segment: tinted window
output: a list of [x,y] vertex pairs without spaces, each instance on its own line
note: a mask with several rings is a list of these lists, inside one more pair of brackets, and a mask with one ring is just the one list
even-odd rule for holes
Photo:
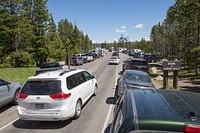
[[149,64],[145,61],[137,61],[134,60],[130,61],[130,64],[133,65],[147,65]]
[[84,76],[81,71],[80,73],[76,74],[77,80],[79,85],[80,84],[81,84],[86,81]]
[[4,84],[6,83],[2,80],[0,80],[0,86],[6,85]]
[[78,85],[76,79],[75,75],[74,75],[67,77],[66,82],[67,80],[67,87],[69,90],[72,89]]
[[56,81],[52,80],[54,81],[27,81],[23,87],[21,91],[22,93],[32,95],[46,95],[55,94],[61,92],[61,83],[60,81]]

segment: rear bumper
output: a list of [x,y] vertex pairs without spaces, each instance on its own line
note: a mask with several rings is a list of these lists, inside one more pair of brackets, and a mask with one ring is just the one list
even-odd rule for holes
[[71,110],[52,110],[46,111],[40,110],[34,111],[36,110],[27,110],[18,106],[17,109],[17,111],[19,119],[25,120],[40,121],[59,121],[68,119],[73,117],[75,112]]

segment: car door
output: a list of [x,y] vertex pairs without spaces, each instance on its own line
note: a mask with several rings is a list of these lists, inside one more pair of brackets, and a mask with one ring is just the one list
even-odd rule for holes
[[85,82],[87,86],[88,91],[88,95],[89,95],[93,94],[94,90],[94,85],[95,87],[94,83],[93,78],[88,72],[84,71],[83,74],[85,78],[86,81]]
[[89,94],[88,83],[84,81],[86,81],[86,80],[82,72],[80,72],[75,75],[78,83],[79,94],[80,94],[84,101],[86,101]]
[[5,81],[0,79],[0,104],[2,104],[10,99],[10,90],[9,83]]

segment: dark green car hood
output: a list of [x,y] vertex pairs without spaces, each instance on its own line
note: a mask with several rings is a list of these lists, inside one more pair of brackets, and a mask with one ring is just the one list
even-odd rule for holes
[[154,130],[154,129],[159,130],[184,131],[184,126],[187,125],[191,124],[196,125],[200,125],[200,93],[194,93],[185,91],[167,90],[154,90],[150,89],[146,90],[143,90],[139,89],[141,90],[136,90],[132,91],[132,96],[133,96],[135,100],[135,104],[137,112],[136,114],[138,121],[139,129],[142,130],[147,130],[145,129],[151,130],[149,129]]

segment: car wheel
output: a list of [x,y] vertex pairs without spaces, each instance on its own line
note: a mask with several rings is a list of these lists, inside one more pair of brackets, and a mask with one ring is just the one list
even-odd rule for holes
[[97,83],[94,88],[94,91],[93,96],[96,96],[97,94],[98,88]]
[[17,105],[18,103],[17,94],[18,96],[19,91],[18,89],[15,93],[14,97],[13,98],[13,105]]
[[75,111],[75,112],[74,118],[76,119],[80,117],[82,108],[82,104],[80,100],[78,100],[76,104]]

